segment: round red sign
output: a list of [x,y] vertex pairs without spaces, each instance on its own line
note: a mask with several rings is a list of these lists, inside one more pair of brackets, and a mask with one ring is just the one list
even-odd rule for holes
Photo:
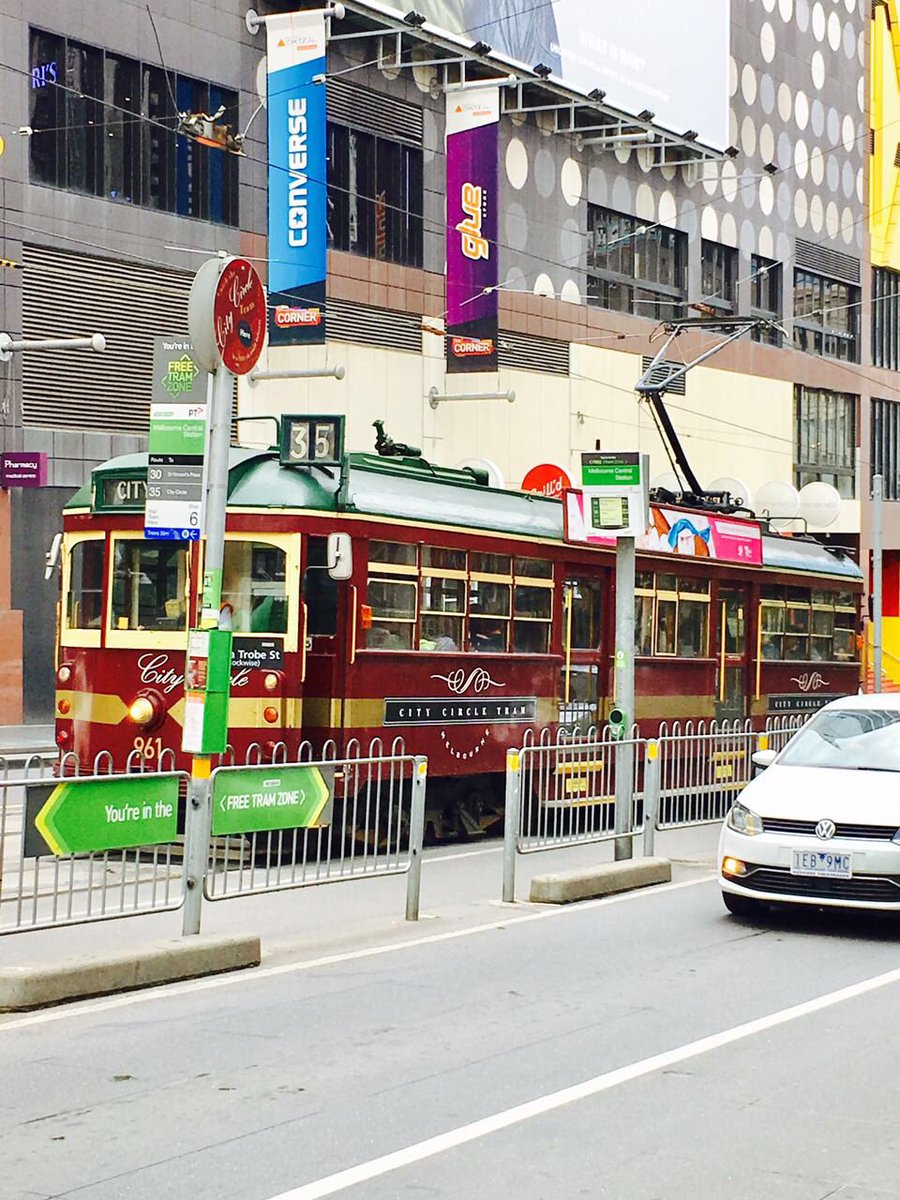
[[533,467],[526,475],[521,484],[521,490],[544,495],[551,498],[561,499],[565,489],[571,488],[571,482],[566,471],[557,465],[545,463]]
[[260,279],[254,267],[246,259],[234,258],[226,264],[219,277],[214,300],[214,326],[216,342],[223,364],[229,370],[238,375],[247,374],[256,364],[262,351],[267,327],[266,295]]

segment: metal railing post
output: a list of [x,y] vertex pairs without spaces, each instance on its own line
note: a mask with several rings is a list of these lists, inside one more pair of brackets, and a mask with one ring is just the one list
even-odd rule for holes
[[506,903],[515,903],[516,858],[521,806],[520,779],[520,751],[516,749],[508,749],[506,759],[506,775],[505,798],[502,900]]
[[426,808],[427,770],[427,757],[415,755],[414,764],[410,821],[409,844],[410,867],[407,876],[406,920],[417,921],[419,917],[422,857]]
[[614,749],[615,761],[615,824],[614,859],[618,861],[630,859],[633,854],[632,839],[631,835],[633,831],[632,812],[634,801],[634,778],[635,744],[630,741],[619,741],[611,743]]
[[211,785],[210,758],[198,756],[193,759],[186,806],[183,885],[184,891],[183,936],[200,934],[204,885],[208,863],[211,822]]
[[646,745],[644,769],[644,855],[651,858],[655,852],[655,834],[659,808],[660,790],[660,740],[650,739]]

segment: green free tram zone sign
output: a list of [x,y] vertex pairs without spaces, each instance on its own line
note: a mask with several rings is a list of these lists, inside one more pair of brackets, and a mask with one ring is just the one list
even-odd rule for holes
[[312,828],[330,825],[333,811],[334,781],[334,768],[275,764],[267,767],[238,768],[220,768],[213,773],[212,808],[212,834],[219,835],[276,831],[294,828]]
[[[24,857],[63,856],[172,843],[177,839],[180,776],[174,773],[61,780],[52,783],[27,783],[23,846]],[[219,769],[213,773],[212,834],[220,835],[327,826],[332,820],[335,771],[330,767],[272,765],[264,767]]]
[[25,858],[49,854],[60,856],[129,848],[174,842],[177,836],[179,788],[180,775],[174,773],[103,778],[68,779],[49,783],[27,783],[26,788],[26,814],[23,851]]

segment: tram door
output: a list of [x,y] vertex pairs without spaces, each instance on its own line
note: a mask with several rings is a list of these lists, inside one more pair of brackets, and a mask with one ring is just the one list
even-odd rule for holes
[[718,642],[716,654],[717,666],[715,714],[718,721],[743,719],[746,715],[747,630],[748,598],[746,588],[720,587],[718,593]]
[[601,706],[601,686],[600,657],[602,602],[604,584],[602,578],[583,575],[574,570],[567,570],[564,588],[563,633],[564,660],[560,690],[559,724],[574,732],[584,733],[598,725]]

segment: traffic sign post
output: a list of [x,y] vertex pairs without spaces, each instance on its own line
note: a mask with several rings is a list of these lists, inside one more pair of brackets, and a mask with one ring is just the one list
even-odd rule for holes
[[230,685],[231,615],[221,604],[234,376],[252,372],[262,352],[267,328],[266,293],[253,265],[245,259],[222,257],[206,261],[196,273],[189,300],[188,319],[195,357],[200,366],[214,373],[205,492],[205,547],[200,630],[193,630],[185,673],[186,703],[183,748],[193,754],[186,821],[184,934],[198,934],[211,824],[211,755],[226,750]]
[[636,537],[646,532],[649,515],[649,458],[638,452],[617,453],[585,452],[582,456],[582,477],[585,525],[588,532],[616,539],[614,687],[614,705],[610,712],[610,728],[619,744],[616,748],[615,860],[631,859],[633,852],[631,836],[634,774],[634,742],[631,735],[635,714],[635,669],[634,665],[635,625],[634,601],[636,566]]

